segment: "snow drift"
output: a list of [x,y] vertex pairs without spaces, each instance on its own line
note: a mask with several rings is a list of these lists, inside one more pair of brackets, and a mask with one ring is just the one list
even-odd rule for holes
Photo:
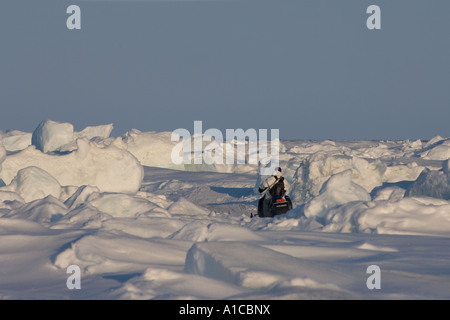
[[324,231],[337,232],[361,232],[366,233],[389,234],[429,235],[442,236],[448,236],[450,228],[450,203],[438,199],[428,198],[405,198],[398,201],[390,202],[391,201],[361,202],[353,203],[333,208],[328,211],[325,217]]

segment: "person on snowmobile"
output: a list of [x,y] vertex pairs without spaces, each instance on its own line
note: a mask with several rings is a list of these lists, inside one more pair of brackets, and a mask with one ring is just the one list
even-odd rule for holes
[[282,175],[282,171],[280,167],[277,167],[274,172],[272,176],[268,177],[265,181],[263,181],[259,187],[259,193],[264,194],[261,198],[258,203],[259,208],[262,208],[262,211],[265,217],[267,212],[268,214],[271,210],[270,205],[272,198],[275,196],[283,197],[285,193],[284,181],[284,177]]

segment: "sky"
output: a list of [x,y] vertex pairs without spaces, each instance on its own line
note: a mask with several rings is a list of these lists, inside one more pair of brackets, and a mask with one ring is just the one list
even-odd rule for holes
[[[325,139],[348,140],[377,139],[430,139],[436,135],[450,137],[450,1],[386,0],[291,0],[177,1],[39,0],[1,0],[0,8],[0,131],[14,129],[31,132],[45,119],[72,123],[77,131],[87,126],[113,123],[115,137],[135,128],[144,131],[172,131],[182,127],[193,132],[194,121],[203,121],[203,129],[278,129],[281,139]],[[78,5],[81,10],[81,30],[69,30],[65,23],[70,16],[66,11],[68,5]],[[381,30],[369,30],[365,24],[370,15],[366,11],[371,4],[381,8]]]

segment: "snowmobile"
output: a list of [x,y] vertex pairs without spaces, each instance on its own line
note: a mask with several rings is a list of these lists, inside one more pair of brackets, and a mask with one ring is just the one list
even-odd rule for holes
[[[259,200],[258,203],[258,217],[273,217],[277,215],[283,214],[292,209],[292,203],[290,197],[286,195],[286,191],[284,187],[284,178],[282,177],[278,179],[270,186]],[[271,197],[267,207],[264,206],[264,200],[268,191]]]
[[258,216],[261,217],[273,217],[277,215],[283,214],[292,209],[292,203],[290,197],[286,195],[282,196],[275,196],[277,195],[273,196],[269,203],[268,210],[267,209],[265,213],[263,203],[264,197],[261,198],[258,202]]

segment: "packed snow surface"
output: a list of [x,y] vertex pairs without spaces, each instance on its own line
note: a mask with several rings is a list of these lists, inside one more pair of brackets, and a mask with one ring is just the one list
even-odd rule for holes
[[[33,133],[11,130],[0,134],[0,298],[5,299],[450,299],[450,178],[449,174],[450,140],[439,136],[427,141],[281,141],[280,162],[294,206],[291,211],[273,218],[254,217],[259,196],[255,190],[264,177],[259,175],[258,166],[246,164],[208,165],[172,164],[171,155],[174,143],[169,132],[143,132],[133,129],[121,137],[111,137],[112,124],[88,127],[76,133],[71,124],[47,120],[40,123]],[[70,289],[67,285],[72,265],[80,267],[80,289]],[[373,264],[379,268],[380,289],[368,287]]]

